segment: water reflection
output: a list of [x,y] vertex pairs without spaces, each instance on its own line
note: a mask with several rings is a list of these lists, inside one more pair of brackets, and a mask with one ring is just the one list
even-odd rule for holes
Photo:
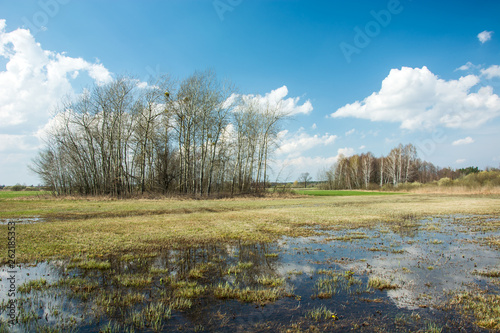
[[[489,288],[497,288],[486,279],[472,273],[476,270],[499,269],[499,251],[480,244],[480,238],[500,236],[494,228],[464,226],[469,217],[456,217],[406,222],[391,226],[383,225],[370,229],[327,231],[323,237],[305,238],[283,238],[274,243],[250,244],[241,242],[230,244],[210,244],[180,249],[169,249],[156,253],[132,253],[100,258],[77,257],[66,260],[18,266],[16,275],[18,310],[16,331],[32,331],[42,327],[81,331],[174,330],[203,332],[262,331],[307,328],[313,324],[324,330],[346,330],[362,327],[366,330],[384,329],[389,331],[419,329],[424,319],[450,328],[463,326],[470,331],[481,330],[470,323],[462,323],[458,314],[445,312],[437,307],[449,297],[448,291],[467,290],[475,283],[488,284]],[[5,322],[9,273],[6,266],[0,269],[1,318]],[[318,321],[311,319],[310,313],[322,305],[341,319]],[[368,287],[368,279],[375,276],[397,285],[398,289],[380,290]],[[319,295],[318,288],[334,291]]]
[[31,224],[44,222],[48,221],[46,219],[38,217],[29,217],[27,218],[14,218],[4,219],[0,219],[0,225],[8,225],[9,223],[22,224]]

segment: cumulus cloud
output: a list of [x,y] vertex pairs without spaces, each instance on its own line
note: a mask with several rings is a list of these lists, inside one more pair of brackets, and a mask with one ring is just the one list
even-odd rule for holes
[[486,77],[487,79],[491,79],[496,77],[500,77],[500,66],[496,65],[493,65],[486,69],[481,69],[481,75]]
[[279,161],[280,165],[286,166],[286,170],[283,174],[284,178],[279,180],[297,180],[302,172],[308,172],[314,179],[318,180],[317,177],[319,173],[323,170],[327,169],[333,165],[336,161],[336,157],[323,157],[319,156],[313,157],[307,157],[301,156],[294,158],[289,158]]
[[457,68],[456,71],[458,70],[465,71],[470,69],[471,67],[471,65],[474,65],[470,62],[465,63],[467,64],[460,66],[462,67]]
[[455,69],[455,71],[461,71],[476,70],[481,68],[481,66],[479,65],[474,65],[473,63],[469,62],[466,63],[466,64],[459,67],[460,68]]
[[461,145],[465,145],[469,144],[474,143],[474,140],[470,137],[465,137],[467,138],[457,140],[452,143],[452,145],[456,146]]
[[337,149],[337,154],[334,156],[330,155],[322,156],[297,156],[289,155],[284,158],[274,160],[274,168],[279,177],[278,177],[280,181],[288,181],[292,179],[297,179],[302,172],[309,172],[315,179],[315,176],[321,174],[324,170],[328,169],[336,163],[341,156],[348,157],[354,155],[355,151],[353,148],[346,147],[344,148]]
[[80,58],[71,57],[63,52],[44,50],[28,29],[18,29],[8,32],[5,20],[0,19],[0,58],[5,65],[0,71],[0,165],[3,175],[9,175],[8,181],[12,184],[19,182],[24,182],[28,179],[33,179],[33,175],[29,173],[27,168],[20,168],[19,165],[28,165],[31,159],[41,145],[41,129],[50,127],[55,120],[51,120],[52,112],[62,98],[75,96],[74,80],[85,74],[92,80],[98,84],[108,83],[112,78],[110,72],[99,62],[92,63]]
[[27,135],[0,134],[0,152],[15,152],[31,150],[31,151],[36,150],[40,148],[40,143],[34,137]]
[[354,155],[355,151],[353,148],[346,147],[344,148],[339,148],[337,152],[338,153],[336,157],[337,159],[340,156],[349,157],[353,155]]
[[355,129],[354,128],[350,130],[345,133],[346,136],[348,136],[355,133]]
[[290,97],[286,98],[288,95],[288,87],[283,86],[266,94],[263,96],[258,94],[256,95],[251,94],[243,95],[234,94],[227,100],[225,104],[228,105],[232,104],[236,99],[241,98],[245,103],[254,105],[259,109],[263,111],[270,109],[277,109],[289,115],[305,114],[309,114],[313,109],[312,103],[308,100],[299,105],[300,97]]
[[456,159],[456,164],[462,164],[466,162],[468,160],[464,159],[458,159],[457,161]]
[[494,31],[487,31],[485,30],[477,35],[477,37],[482,44],[483,42],[483,44],[488,41],[491,40],[493,32]]
[[70,81],[79,76],[81,72],[85,72],[100,85],[111,80],[111,73],[100,63],[90,63],[81,58],[74,58],[61,53],[44,50],[27,29],[19,29],[9,32],[5,31],[6,25],[5,20],[0,20],[0,56],[7,60],[5,70],[0,72],[0,119],[0,128],[10,128],[14,126],[21,126],[24,131],[33,131],[49,119],[51,110],[63,96],[75,94]]
[[494,93],[491,86],[480,87],[477,92],[471,92],[472,88],[476,87],[481,79],[475,75],[468,75],[455,80],[447,81],[439,78],[425,66],[422,68],[412,68],[392,69],[387,77],[383,80],[381,89],[362,100],[343,106],[329,116],[333,118],[352,117],[376,121],[399,122],[401,128],[412,130],[442,126],[452,128],[472,128],[477,127],[494,118],[500,116],[500,97]]
[[289,135],[287,130],[280,132],[278,137],[280,138],[282,142],[280,146],[277,150],[277,155],[288,155],[288,157],[293,158],[299,156],[304,152],[318,146],[327,146],[333,144],[338,137],[335,135],[331,135],[327,133],[321,136],[317,135],[311,136],[304,132],[300,132],[293,135]]
[[281,164],[290,167],[292,167],[296,170],[309,170],[313,172],[318,171],[324,168],[328,168],[335,164],[341,156],[348,157],[354,155],[355,152],[353,148],[344,147],[337,150],[337,155],[328,157],[323,156],[309,157],[302,156],[290,157],[284,159],[280,161]]

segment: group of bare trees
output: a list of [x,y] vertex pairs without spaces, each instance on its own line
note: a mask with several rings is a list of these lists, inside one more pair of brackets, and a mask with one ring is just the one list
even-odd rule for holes
[[370,186],[375,187],[381,187],[387,184],[394,186],[404,183],[417,181],[423,183],[433,181],[440,178],[440,170],[431,163],[418,159],[416,147],[411,144],[404,145],[400,144],[392,149],[388,155],[377,158],[370,152],[359,155],[355,155],[348,157],[344,156],[340,156],[335,164],[329,169],[323,172],[322,177],[326,188],[333,189],[368,189]]
[[215,192],[241,193],[263,188],[268,178],[268,162],[276,148],[277,136],[282,122],[287,116],[278,103],[261,104],[251,97],[238,95],[230,83],[218,79],[213,71],[195,73],[178,83],[168,77],[164,77],[148,84],[126,77],[119,78],[108,84],[94,87],[84,93],[76,100],[64,103],[58,111],[51,127],[46,136],[46,145],[33,162],[31,169],[40,176],[44,184],[60,194],[109,195],[123,196],[146,192],[208,195]]

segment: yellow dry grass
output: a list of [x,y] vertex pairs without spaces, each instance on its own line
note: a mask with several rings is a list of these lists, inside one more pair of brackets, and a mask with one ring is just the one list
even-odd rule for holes
[[491,187],[487,186],[479,187],[455,186],[448,186],[450,187],[442,186],[423,186],[421,187],[417,187],[408,191],[411,193],[420,194],[437,194],[460,195],[500,195],[500,187]]
[[[98,256],[136,252],[143,253],[159,251],[164,248],[214,242],[228,242],[237,240],[253,242],[262,241],[271,241],[281,236],[306,236],[316,233],[306,226],[319,226],[325,228],[354,228],[382,223],[386,223],[390,226],[399,224],[411,217],[461,214],[500,215],[500,196],[435,195],[423,194],[404,194],[388,196],[325,197],[267,198],[263,199],[191,200],[164,199],[160,200],[127,200],[47,199],[0,200],[0,218],[35,215],[49,218],[49,222],[16,225],[16,254],[19,261],[29,261],[72,256],[79,254]],[[0,242],[0,251],[7,254],[7,242]],[[7,236],[7,225],[1,225],[0,234]],[[3,263],[6,258],[2,256]]]

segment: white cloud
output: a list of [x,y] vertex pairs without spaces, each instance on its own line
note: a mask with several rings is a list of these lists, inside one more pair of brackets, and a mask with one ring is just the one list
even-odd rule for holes
[[343,106],[329,116],[333,118],[353,117],[378,121],[399,122],[401,128],[411,130],[441,126],[452,128],[472,128],[477,127],[494,118],[500,116],[500,97],[494,93],[491,86],[481,87],[475,94],[469,91],[480,82],[480,77],[473,75],[468,75],[457,80],[446,81],[437,77],[424,66],[423,68],[412,68],[392,69],[387,77],[383,80],[381,89],[362,100]]
[[341,155],[346,157],[350,157],[350,156],[354,155],[355,151],[353,148],[345,147],[346,148],[342,148],[338,149],[337,153],[338,153],[336,157],[337,158]]
[[85,74],[99,85],[111,81],[111,73],[100,63],[91,63],[81,58],[74,58],[67,55],[63,52],[44,50],[28,29],[17,29],[13,31],[6,32],[6,20],[0,19],[0,61],[6,66],[0,69],[0,175],[5,176],[0,181],[8,185],[27,182],[38,184],[37,177],[26,167],[42,143],[41,129],[51,127],[55,120],[51,120],[51,113],[64,97],[71,97],[76,95],[73,80]]
[[317,126],[315,122],[311,127],[313,130],[317,128]]
[[482,66],[478,65],[474,65],[473,63],[469,62],[466,63],[466,64],[454,70],[457,71],[467,71],[473,69],[478,69]]
[[454,163],[458,164],[462,164],[466,162],[468,160],[464,159],[459,159]]
[[458,70],[465,71],[470,69],[472,64],[471,62],[468,62],[464,65],[463,65],[455,70],[456,71]]
[[302,172],[310,172],[311,174],[315,174],[313,172],[318,170],[322,167],[329,167],[334,164],[337,160],[337,156],[329,157],[307,157],[299,156],[301,157],[289,158],[285,159],[281,161],[282,164],[287,166],[299,171],[302,170]]
[[354,133],[355,133],[355,129],[354,128],[350,130],[345,133],[346,136],[348,136]]
[[312,103],[308,100],[301,105],[299,103],[300,97],[291,98],[293,97],[285,98],[288,94],[288,87],[283,86],[266,94],[263,96],[258,94],[256,95],[251,94],[247,95],[240,95],[234,94],[229,97],[225,104],[229,105],[239,97],[241,97],[246,103],[256,105],[261,110],[265,110],[269,108],[273,109],[277,108],[281,111],[289,115],[305,114],[309,114],[313,109]]
[[481,69],[481,75],[486,77],[487,79],[491,79],[496,77],[500,77],[500,66],[496,65],[493,65],[486,69]]
[[484,44],[486,42],[490,40],[491,40],[493,32],[494,31],[487,31],[485,30],[477,35],[478,38],[480,42]]
[[277,150],[277,155],[286,155],[290,158],[298,157],[304,152],[313,148],[317,146],[327,146],[333,144],[338,137],[335,135],[331,135],[327,133],[322,136],[317,135],[311,136],[304,132],[299,131],[299,132],[292,136],[288,136],[288,131],[281,131],[278,136],[282,141],[281,145]]
[[366,146],[364,145],[361,146],[357,149],[362,150],[366,148]]
[[40,148],[40,144],[36,139],[31,136],[26,135],[2,134],[0,134],[0,152],[14,152],[32,150],[36,150]]
[[315,180],[319,173],[324,170],[329,168],[337,162],[340,156],[348,157],[353,155],[355,152],[353,148],[344,147],[337,150],[337,156],[317,156],[313,157],[297,156],[287,156],[286,158],[275,160],[273,169],[277,175],[279,172],[279,181],[288,181],[297,179],[302,172],[309,172]]
[[467,138],[457,140],[452,143],[452,145],[456,146],[459,145],[465,145],[473,143],[475,141],[470,137],[465,137]]
[[81,58],[74,58],[67,56],[63,53],[59,53],[42,49],[41,45],[35,41],[29,30],[19,29],[9,32],[5,31],[6,24],[5,20],[0,20],[0,56],[7,59],[5,70],[0,72],[0,128],[9,128],[13,126],[21,126],[24,132],[33,131],[49,119],[51,111],[63,96],[75,94],[70,81],[79,76],[81,72],[87,72],[90,77],[100,84],[110,81],[111,76],[108,70],[101,64],[90,63]]

